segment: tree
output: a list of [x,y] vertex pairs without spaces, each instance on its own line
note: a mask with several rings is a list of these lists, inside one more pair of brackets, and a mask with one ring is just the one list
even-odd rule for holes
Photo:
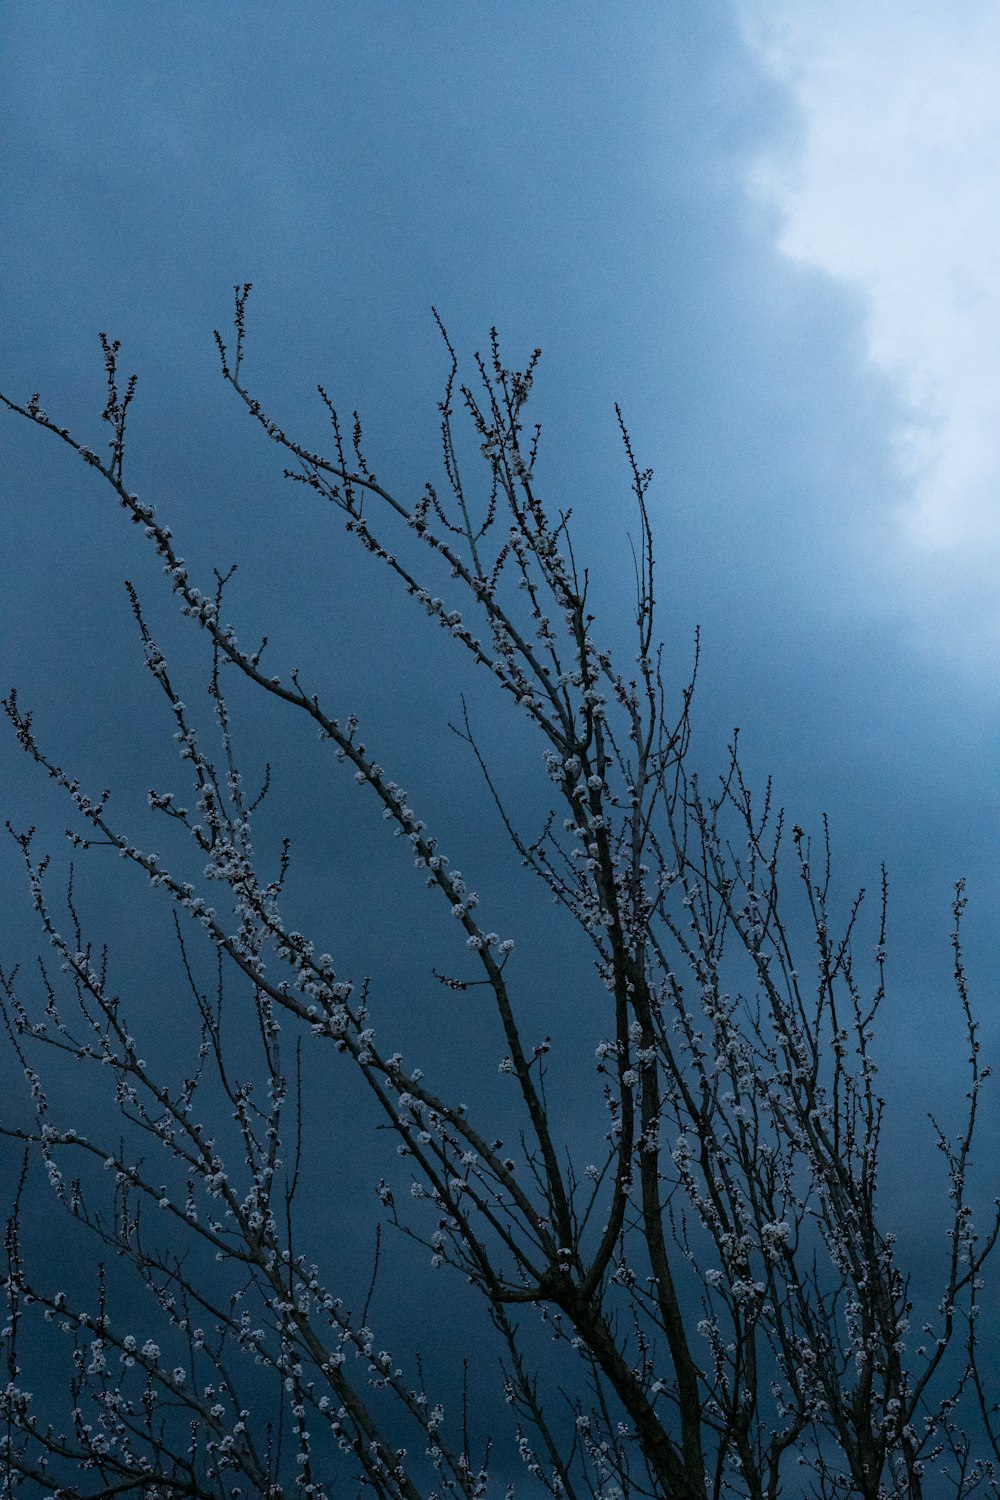
[[[125,483],[125,433],[136,378],[119,385],[118,344],[102,336],[111,442],[103,459],[31,401],[3,406],[60,439],[99,474],[158,555],[182,610],[210,646],[215,749],[184,702],[134,586],[128,589],[148,668],[168,702],[193,801],[152,790],[149,803],[178,841],[176,864],[138,845],[93,794],[53,760],[13,689],[3,704],[21,746],[75,807],[74,846],[125,862],[169,909],[199,1031],[195,1057],[181,1077],[159,1072],[140,998],[115,993],[107,951],[84,933],[72,877],[61,917],[31,830],[16,829],[36,916],[61,972],[1,974],[7,1039],[30,1087],[31,1117],[5,1108],[2,1134],[25,1155],[6,1240],[5,1495],[332,1496],[350,1481],[383,1497],[482,1496],[508,1483],[519,1451],[527,1494],[672,1497],[1000,1494],[998,1433],[976,1334],[985,1266],[1000,1226],[976,1233],[969,1198],[970,1156],[984,1081],[959,939],[964,890],[955,890],[954,983],[968,1041],[968,1107],[960,1135],[936,1132],[945,1163],[951,1228],[940,1299],[913,1336],[910,1280],[881,1217],[877,1188],[883,1113],[872,1036],[885,989],[887,878],[870,934],[859,895],[837,923],[828,839],[818,845],[746,781],[734,739],[725,772],[706,788],[691,765],[692,679],[674,702],[665,685],[655,626],[655,553],[643,470],[618,412],[636,514],[635,670],[622,672],[598,642],[566,516],[546,509],[535,474],[540,429],[524,425],[539,350],[521,372],[504,365],[496,333],[470,387],[439,319],[450,367],[439,410],[445,484],[408,503],[382,486],[368,462],[356,413],[349,434],[324,391],[333,445],[327,457],[294,441],[262,410],[243,377],[249,284],[236,289],[234,346],[217,337],[223,376],[289,464],[286,474],[337,509],[347,532],[497,686],[540,739],[555,812],[529,837],[505,804],[467,714],[457,730],[480,769],[516,856],[571,919],[590,953],[604,1017],[589,1100],[603,1116],[603,1158],[581,1162],[551,1097],[553,1041],[525,1039],[531,974],[520,973],[512,941],[486,929],[477,897],[349,718],[337,719],[297,671],[275,677],[224,620],[226,574],[200,592],[160,518]],[[257,854],[252,838],[261,799],[246,792],[225,687],[235,677],[317,733],[408,845],[419,876],[452,915],[459,953],[441,985],[495,1011],[507,1048],[499,1067],[514,1097],[502,1138],[477,1102],[460,1102],[436,1081],[440,1056],[406,1070],[393,1042],[393,1012],[285,921],[282,904],[290,850]],[[302,1243],[303,1090],[317,1069],[332,1088],[350,1076],[370,1094],[396,1143],[373,1170],[382,1214],[444,1278],[456,1271],[486,1308],[496,1347],[473,1361],[462,1397],[448,1372],[427,1373],[416,1349],[392,1356],[364,1308],[355,1316],[332,1283],[326,1242]],[[25,1254],[25,1185],[34,1162],[42,1164],[82,1257],[103,1255],[90,1291],[58,1292]],[[108,1098],[96,1131],[76,1131],[49,1083],[69,1057]],[[455,422],[459,406],[474,429],[486,479],[479,492],[464,481]],[[476,1411],[498,1384],[507,1402],[508,1430],[484,1436]],[[218,904],[179,872],[191,847]],[[434,592],[442,569],[476,623]],[[59,1349],[67,1365],[68,1405],[54,1394]],[[357,1172],[370,1173],[371,1140],[357,1140]]]

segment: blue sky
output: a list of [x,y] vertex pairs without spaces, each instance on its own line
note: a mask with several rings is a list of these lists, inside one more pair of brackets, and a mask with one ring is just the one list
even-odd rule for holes
[[[983,0],[942,8],[923,0],[682,4],[505,0],[503,5],[172,0],[162,7],[52,0],[2,11],[4,184],[2,385],[98,440],[103,393],[97,330],[116,335],[140,380],[132,443],[133,485],[167,514],[194,569],[240,562],[239,608],[284,659],[307,663],[339,708],[360,707],[387,763],[441,812],[470,866],[500,857],[495,830],[462,826],[453,791],[473,784],[467,767],[446,784],[439,771],[463,678],[435,640],[419,641],[408,610],[344,552],[326,517],[304,505],[219,379],[211,329],[229,325],[232,283],[253,280],[249,381],[287,428],[320,440],[316,380],[363,413],[379,477],[416,490],[438,465],[435,405],[446,368],[430,309],[438,307],[462,356],[484,346],[495,323],[516,363],[542,345],[536,412],[545,424],[542,481],[554,503],[571,504],[606,635],[625,649],[630,582],[627,487],[612,403],[621,402],[642,462],[653,465],[663,624],[677,675],[686,672],[695,624],[704,633],[697,755],[721,767],[731,726],[740,724],[752,774],[771,773],[792,818],[811,825],[827,810],[846,886],[875,883],[881,857],[893,878],[895,953],[884,1046],[906,1120],[921,1116],[926,1091],[958,1077],[937,1046],[951,1031],[947,938],[952,880],[969,877],[972,966],[988,1034],[999,1043],[988,987],[996,960],[997,572],[1000,538],[996,233],[1000,19]],[[131,638],[122,578],[134,576],[158,621],[172,618],[140,538],[66,452],[6,418],[0,447],[2,675],[36,708],[38,729],[84,780],[120,789],[122,811],[140,808],[165,733]],[[372,913],[389,868],[380,845],[348,873],[302,835],[339,902],[366,891],[369,917],[339,924],[351,949],[392,951],[390,916]],[[0,745],[5,815],[57,837],[66,817],[6,736]],[[484,699],[483,722],[512,785],[522,774],[517,749]],[[131,898],[109,886],[93,898],[97,918],[132,920]],[[538,971],[556,988],[560,963],[537,928]],[[2,927],[17,950],[25,925],[6,901]],[[183,663],[197,657],[178,624],[170,627]]]

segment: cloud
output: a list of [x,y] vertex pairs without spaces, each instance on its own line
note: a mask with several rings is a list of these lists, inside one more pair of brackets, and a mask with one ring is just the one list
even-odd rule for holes
[[740,0],[739,12],[746,40],[771,75],[788,89],[797,111],[796,128],[755,163],[750,190],[779,210],[779,249],[792,260],[818,268],[858,290],[867,309],[868,356],[898,392],[901,416],[891,441],[908,498],[897,517],[897,535],[911,579],[950,576],[949,594],[994,586],[1000,554],[1000,89],[1000,10],[986,0],[942,6],[935,0],[838,0]]

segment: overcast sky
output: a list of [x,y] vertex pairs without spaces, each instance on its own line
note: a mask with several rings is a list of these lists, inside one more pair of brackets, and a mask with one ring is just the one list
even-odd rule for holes
[[[893,456],[905,489],[896,514],[896,540],[904,575],[931,590],[930,617],[914,625],[922,644],[942,633],[942,600],[953,601],[962,587],[969,606],[967,656],[981,669],[994,659],[997,641],[996,571],[1000,525],[997,502],[1000,287],[995,254],[1000,107],[994,83],[1000,50],[1000,16],[994,6],[972,3],[948,9],[924,3],[870,6],[850,0],[834,6],[780,0],[772,4],[744,4],[740,13],[754,53],[795,102],[796,130],[761,151],[751,174],[752,191],[778,211],[777,248],[793,262],[822,272],[858,293],[864,314],[866,351],[872,366],[886,377],[904,406],[890,433]],[[910,611],[919,612],[913,589],[905,591]]]
[[[211,329],[229,324],[232,283],[254,281],[248,378],[287,429],[320,441],[316,380],[363,413],[378,474],[415,494],[439,463],[434,409],[445,367],[430,308],[438,307],[463,357],[485,345],[495,322],[515,362],[542,345],[537,404],[546,429],[541,482],[554,503],[571,503],[608,637],[625,648],[630,581],[627,492],[612,403],[621,402],[642,462],[653,465],[664,626],[677,675],[686,671],[695,624],[704,632],[698,756],[720,766],[731,727],[740,724],[753,774],[771,773],[792,818],[812,825],[827,810],[847,884],[874,884],[884,856],[894,883],[896,956],[885,1030],[891,1075],[910,1100],[935,1076],[953,1077],[934,1045],[949,1012],[948,905],[952,880],[969,876],[973,970],[987,1031],[1000,1044],[990,986],[996,963],[997,646],[1000,642],[1000,264],[997,260],[1000,12],[985,0],[941,6],[928,0],[750,0],[734,4],[505,0],[500,4],[228,0],[147,5],[50,0],[3,7],[2,387],[101,441],[100,329],[122,339],[128,368],[140,372],[131,482],[168,517],[194,569],[240,563],[242,617],[272,635],[281,664],[310,664],[336,712],[359,707],[386,764],[433,803],[460,681],[435,641],[421,647],[411,614],[349,557],[330,519],[280,483],[280,464],[219,381]],[[121,579],[132,576],[167,623],[156,567],[100,487],[45,436],[5,418],[0,433],[1,676],[35,706],[39,731],[90,785],[121,788],[121,814],[140,806],[164,729],[134,646]],[[5,816],[58,832],[67,820],[6,734],[0,745]],[[493,833],[472,834],[441,796],[465,868],[493,856]],[[92,909],[117,921],[132,910],[110,884]],[[341,934],[364,962],[364,940],[384,946],[376,922]],[[1,920],[15,948],[24,938],[12,895]],[[483,707],[503,761],[502,714]]]

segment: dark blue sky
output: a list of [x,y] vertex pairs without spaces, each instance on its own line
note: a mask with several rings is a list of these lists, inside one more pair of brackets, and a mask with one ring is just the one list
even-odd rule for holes
[[[281,484],[281,464],[219,379],[212,327],[229,328],[233,282],[253,280],[247,380],[289,432],[323,441],[316,380],[363,414],[378,475],[414,495],[439,465],[435,406],[447,368],[430,309],[437,306],[462,357],[484,346],[495,323],[515,364],[542,345],[535,414],[544,422],[541,486],[554,505],[573,505],[580,554],[592,565],[600,631],[626,651],[631,595],[627,481],[612,406],[620,401],[642,462],[653,466],[663,628],[676,681],[687,671],[695,624],[703,629],[696,754],[705,768],[721,767],[731,726],[740,724],[751,774],[771,774],[793,820],[813,826],[828,811],[844,887],[875,884],[882,857],[893,881],[891,986],[884,1019],[886,1074],[908,1123],[961,1076],[961,1046],[949,989],[949,891],[956,876],[969,878],[971,967],[988,1043],[1000,1045],[989,989],[997,960],[996,663],[980,645],[981,603],[965,596],[967,552],[910,556],[898,524],[917,481],[899,466],[897,436],[912,399],[870,355],[871,309],[861,284],[781,251],[781,209],[747,188],[766,153],[793,159],[810,126],[801,100],[762,61],[729,5],[510,1],[501,5],[237,1],[131,6],[55,0],[3,8],[2,387],[20,399],[39,388],[48,412],[97,445],[104,393],[98,330],[122,339],[124,364],[141,375],[131,438],[132,484],[168,518],[195,573],[240,563],[234,609],[251,633],[269,633],[276,663],[306,666],[336,713],[357,707],[381,759],[442,823],[456,859],[487,890],[502,844],[485,811],[464,815],[476,779],[445,727],[467,682],[464,671],[302,490]],[[116,787],[115,808],[144,827],[146,786],[172,776],[167,722],[142,671],[121,580],[133,577],[184,668],[195,674],[199,647],[174,618],[148,547],[68,450],[6,417],[0,442],[2,686],[17,685],[45,741],[87,785]],[[311,781],[329,801],[297,834],[304,850],[303,910],[363,968],[386,954],[385,989],[411,972],[420,929],[400,861],[308,747],[286,760],[288,819]],[[56,852],[66,813],[6,734],[0,742],[4,816],[38,824]],[[545,910],[522,916],[521,888],[497,872],[494,899],[524,936],[556,1015],[571,1013]],[[526,751],[486,693],[479,722],[508,786],[520,785]],[[14,953],[32,948],[11,850],[3,849],[3,933]],[[132,922],[134,894],[99,876],[90,901],[96,925]],[[247,730],[258,761],[257,728],[281,736],[281,717],[267,712]]]

